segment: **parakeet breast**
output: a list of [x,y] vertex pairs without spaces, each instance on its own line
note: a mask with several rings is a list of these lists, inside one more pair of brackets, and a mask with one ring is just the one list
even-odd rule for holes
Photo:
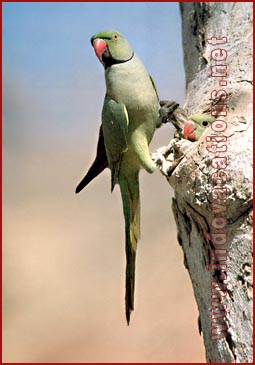
[[106,80],[107,94],[119,103],[123,103],[126,107],[129,116],[130,124],[130,132],[139,126],[146,129],[149,139],[151,139],[154,132],[157,121],[158,113],[158,98],[150,77],[150,76],[142,63],[135,54],[132,59],[124,63],[115,65],[106,70],[105,75]]

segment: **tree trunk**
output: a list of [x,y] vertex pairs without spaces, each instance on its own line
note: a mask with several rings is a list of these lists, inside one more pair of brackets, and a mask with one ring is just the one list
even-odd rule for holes
[[[199,113],[209,109],[217,118],[196,143],[182,140],[167,148],[161,150],[163,164],[162,169],[175,193],[172,205],[178,232],[178,239],[184,254],[184,263],[190,275],[199,312],[199,326],[203,334],[207,362],[252,362],[252,150],[252,3],[226,3],[180,3],[182,23],[184,58],[186,77],[186,96],[185,109],[189,115]],[[218,104],[213,103],[217,98]]]

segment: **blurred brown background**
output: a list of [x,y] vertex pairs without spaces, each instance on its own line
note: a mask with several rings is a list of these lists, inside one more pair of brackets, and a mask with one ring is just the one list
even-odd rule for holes
[[[98,4],[8,4],[3,6],[3,65],[4,69],[3,86],[3,341],[3,362],[204,362],[204,350],[197,324],[198,314],[188,274],[183,265],[182,251],[176,239],[176,230],[171,207],[172,190],[158,170],[153,176],[141,171],[142,238],[139,243],[137,261],[135,305],[130,326],[126,325],[124,310],[124,277],[125,269],[124,224],[119,188],[110,194],[110,173],[106,171],[77,196],[74,189],[94,158],[104,92],[103,70],[96,59],[89,43],[90,35],[110,25],[94,26]],[[184,82],[181,65],[180,26],[178,22],[178,48],[173,53],[167,49],[168,57],[176,57],[177,69],[166,74],[163,68],[174,60],[154,60],[141,47],[142,58],[154,76],[161,98],[172,98],[178,101],[183,98]],[[162,27],[169,26],[171,15],[174,22],[178,13],[177,4],[117,4],[116,14],[145,14],[145,26],[149,27],[156,11],[162,18]],[[152,151],[169,141],[173,133],[171,126],[164,126],[156,134],[151,147]],[[140,31],[140,40],[117,18],[115,29],[122,24],[127,35],[130,31],[131,43],[138,48],[140,43],[147,44],[149,36]],[[169,90],[167,85],[176,83],[174,77],[180,78],[182,87]],[[72,24],[71,30],[66,30],[65,23]],[[89,25],[83,20],[91,17]]]

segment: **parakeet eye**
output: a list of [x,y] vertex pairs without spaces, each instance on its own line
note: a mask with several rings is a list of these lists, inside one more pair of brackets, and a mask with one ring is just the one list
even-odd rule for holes
[[118,38],[118,34],[114,34],[112,38],[114,39],[112,40],[117,40]]
[[202,125],[206,127],[207,125],[208,127],[208,120],[207,122],[206,120],[202,122]]

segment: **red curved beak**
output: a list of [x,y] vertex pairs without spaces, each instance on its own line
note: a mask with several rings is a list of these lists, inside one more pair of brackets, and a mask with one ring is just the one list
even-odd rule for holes
[[196,141],[196,128],[195,124],[191,121],[187,122],[186,122],[183,129],[183,134],[184,138],[189,140],[192,141]]
[[93,42],[93,46],[96,54],[100,61],[101,59],[102,61],[102,55],[105,51],[107,48],[107,43],[102,39],[95,39]]

